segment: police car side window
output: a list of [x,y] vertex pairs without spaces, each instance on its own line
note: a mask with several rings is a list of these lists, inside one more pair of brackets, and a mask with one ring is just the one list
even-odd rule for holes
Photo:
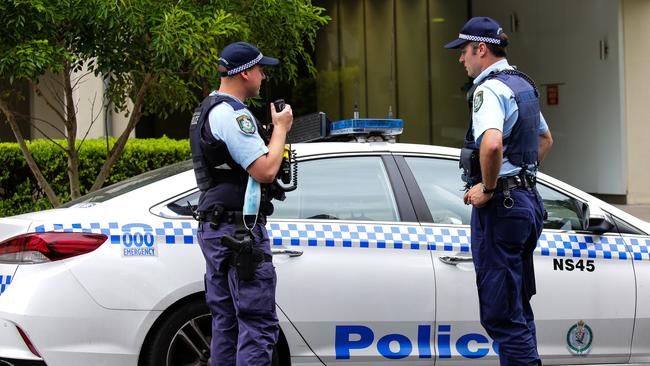
[[580,209],[581,205],[578,200],[541,184],[536,185],[544,203],[544,207],[547,212],[547,216],[544,221],[544,229],[571,230],[583,230],[581,218],[582,214]]
[[181,216],[192,216],[192,208],[195,208],[198,204],[200,194],[200,190],[193,193],[168,204],[167,207],[172,211]]
[[380,156],[359,156],[319,159],[299,162],[299,172],[298,189],[286,194],[286,200],[281,202],[273,201],[275,210],[271,218],[292,219],[321,219],[344,220],[383,221],[399,221],[399,216],[393,192],[383,163]]
[[460,171],[458,165],[459,161],[439,158],[405,157],[406,160],[412,172],[425,199],[427,205],[431,213],[434,223],[447,224],[470,224],[471,208],[463,203],[463,196],[462,183],[460,179]]

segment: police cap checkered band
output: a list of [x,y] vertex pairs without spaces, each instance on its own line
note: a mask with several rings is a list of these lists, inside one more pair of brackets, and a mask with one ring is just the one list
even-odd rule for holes
[[463,33],[459,34],[458,38],[461,39],[467,40],[473,42],[479,42],[490,43],[499,45],[501,42],[501,40],[487,37],[483,37],[470,35],[462,34]]
[[234,75],[247,69],[253,66],[259,62],[263,57],[264,56],[260,53],[256,58],[243,65],[239,66],[227,71],[227,75],[230,76]]
[[280,62],[274,58],[264,56],[255,46],[245,42],[235,42],[224,47],[218,60],[220,72],[220,76],[231,76],[246,70],[258,64],[265,65],[276,65]]
[[445,45],[444,48],[459,48],[468,42],[483,42],[503,46],[507,46],[507,41],[501,39],[502,29],[498,23],[494,19],[487,17],[473,17],[463,27],[460,32],[458,38]]

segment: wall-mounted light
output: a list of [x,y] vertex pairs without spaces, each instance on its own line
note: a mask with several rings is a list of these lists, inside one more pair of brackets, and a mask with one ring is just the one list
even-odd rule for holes
[[514,12],[510,14],[510,33],[513,33],[518,32],[519,28],[519,20],[518,15]]
[[599,41],[599,54],[600,60],[606,60],[606,59],[608,55],[608,44],[606,39],[604,39]]

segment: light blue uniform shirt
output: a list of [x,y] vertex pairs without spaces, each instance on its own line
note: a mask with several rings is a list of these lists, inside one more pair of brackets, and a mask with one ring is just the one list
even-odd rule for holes
[[[233,108],[230,104],[223,102],[216,106],[209,112],[208,119],[211,132],[216,139],[225,142],[233,160],[245,169],[246,169],[257,159],[269,151],[263,140],[259,135],[255,123],[255,119],[251,112],[246,108],[236,111]],[[240,125],[237,118],[245,114],[253,122],[254,128],[254,132],[246,132]],[[227,95],[237,100],[238,99],[228,94],[216,92],[212,92],[211,95]]]
[[[504,139],[509,136],[518,117],[518,107],[512,90],[501,81],[494,79],[490,79],[481,84],[474,92],[473,98],[476,106],[476,96],[480,91],[482,94],[482,103],[479,109],[474,108],[472,111],[473,125],[473,133],[478,147],[485,131],[492,128],[501,131]],[[484,79],[493,71],[497,71],[514,68],[508,64],[507,60],[503,59],[491,65],[475,78],[474,84],[478,84]],[[506,176],[515,175],[519,172],[521,168],[510,163],[504,154],[502,165],[498,176]],[[548,126],[543,116],[540,111],[540,119],[539,134],[541,135],[549,131]],[[503,147],[505,152],[506,146]]]

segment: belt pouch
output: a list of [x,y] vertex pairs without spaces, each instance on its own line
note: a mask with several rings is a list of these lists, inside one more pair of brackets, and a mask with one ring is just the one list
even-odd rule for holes
[[460,166],[463,170],[463,174],[462,177],[463,181],[471,185],[475,184],[481,181],[482,179],[480,168],[480,162],[479,151],[475,149],[465,147],[461,149],[460,160]]

